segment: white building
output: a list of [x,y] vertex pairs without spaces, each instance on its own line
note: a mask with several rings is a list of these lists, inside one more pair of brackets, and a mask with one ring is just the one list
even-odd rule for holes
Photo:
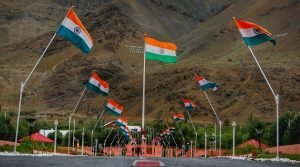
[[[49,130],[45,129],[41,129],[39,132],[40,134],[46,136],[47,137],[49,133],[52,133],[56,130],[52,129]],[[66,130],[58,130],[58,132],[62,133],[62,134],[65,138],[66,134],[70,131]]]

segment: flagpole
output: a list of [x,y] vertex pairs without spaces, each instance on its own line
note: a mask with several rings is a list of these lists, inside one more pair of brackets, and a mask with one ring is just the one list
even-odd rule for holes
[[84,135],[85,135],[84,131],[84,127],[83,125],[82,138],[82,150],[81,155],[83,155],[84,149]]
[[216,145],[217,141],[216,138],[217,140],[216,135],[217,131],[216,130],[216,124],[215,122],[214,131],[214,149],[216,152]]
[[124,143],[125,145],[124,141],[125,143],[126,139],[124,136],[122,140],[121,138],[121,145],[122,147]]
[[19,127],[20,116],[22,101],[23,93],[25,86],[30,78],[32,74],[43,57],[48,49],[50,45],[53,41],[56,35],[56,33],[54,33],[54,34],[50,41],[44,50],[42,54],[38,60],[29,74],[24,82],[21,82],[20,90],[19,103],[18,109],[17,122],[16,131],[14,147],[14,153],[16,154],[17,143]]
[[220,120],[211,102],[206,92],[204,91],[203,91],[212,109],[219,123]]
[[[183,145],[185,145],[185,139],[181,130],[179,127],[179,126],[175,120],[175,123],[177,126],[179,130],[183,140]],[[182,158],[184,153],[183,154],[184,151],[182,146]]]
[[195,134],[195,154],[197,150],[197,132],[194,125],[189,113],[189,111],[186,111],[188,114],[190,120],[192,124]]
[[79,103],[81,100],[86,90],[86,87],[84,87],[84,89],[81,94],[80,97],[77,102],[72,112],[69,116],[69,121],[68,119],[69,123],[68,121],[69,125],[69,126],[68,130],[69,129],[68,133],[69,131],[68,138],[68,155],[70,152],[70,133],[71,119],[75,112],[79,104]]
[[74,141],[75,133],[75,127],[76,123],[75,125],[75,119],[73,119],[73,126],[74,124],[73,129],[73,136],[72,140],[73,138],[72,143],[74,149],[74,143],[75,145]]
[[[116,124],[114,124],[114,125],[110,131],[110,132],[104,141],[104,150],[105,152],[105,148],[106,142],[107,140],[110,135]],[[105,153],[104,154],[105,156]]]
[[119,128],[112,141],[110,144],[110,157],[111,155],[111,148],[114,141],[116,137],[117,136],[120,129],[121,128]]
[[173,140],[176,147],[176,151],[174,152],[176,153],[175,156],[177,159],[177,151],[178,147],[176,142],[173,136],[172,132],[171,131],[171,136]]
[[[143,131],[144,133],[144,128],[145,112],[145,78],[146,62],[146,55],[145,50],[146,44],[144,44],[144,57],[143,72],[143,90],[142,105],[142,139],[144,139],[144,134]],[[143,35],[146,36],[146,33]]]
[[222,121],[220,120],[219,122],[220,128],[219,132],[220,132],[219,140],[220,138],[219,143],[219,156],[221,156],[221,152],[222,146],[221,145],[222,141],[221,143],[222,139]]
[[99,122],[102,117],[103,114],[105,110],[104,108],[103,110],[95,125],[93,129],[92,128],[91,137],[91,149],[93,145],[93,137],[94,131],[96,128]]
[[[172,131],[170,131],[171,136],[173,140],[176,147],[176,155],[175,155],[177,159],[177,144],[173,136]],[[167,126],[168,129],[168,125],[165,121],[165,125]]]
[[205,130],[205,158],[207,158],[207,134]]
[[222,126],[221,123],[222,123],[217,114],[216,113],[216,112],[207,94],[205,91],[203,91],[212,109],[219,123],[220,129],[219,144],[220,142],[219,147],[219,157],[221,153],[221,138],[222,140],[221,134],[222,136],[221,130]]
[[248,46],[249,51],[250,49],[251,54],[253,57],[258,67],[266,82],[273,95],[275,99],[276,107],[276,113],[277,121],[276,119],[277,129],[277,134],[276,136],[277,140],[276,155],[277,155],[276,158],[279,159],[279,94],[275,94],[275,93],[265,74],[260,65],[257,59],[250,46]]

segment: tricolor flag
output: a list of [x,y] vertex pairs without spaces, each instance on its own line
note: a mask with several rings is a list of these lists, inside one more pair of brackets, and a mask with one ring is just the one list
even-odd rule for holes
[[196,75],[195,78],[196,80],[199,84],[202,90],[207,91],[208,89],[217,90],[219,85],[216,83],[209,81],[205,79],[200,76]]
[[183,102],[186,109],[187,110],[191,110],[195,108],[196,106],[196,104],[192,101],[188,99],[182,99]]
[[129,135],[130,134],[123,131],[121,131],[121,133],[124,137],[128,137]]
[[258,45],[265,42],[269,41],[273,43],[273,45],[276,45],[276,41],[272,38],[272,34],[269,31],[262,27],[256,24],[242,20],[235,18],[233,18],[235,23],[239,30],[245,42],[248,46],[253,46]]
[[167,129],[163,131],[163,134],[167,135],[171,135],[169,134],[171,133],[169,129]]
[[184,120],[184,115],[182,114],[175,114],[177,113],[173,114],[173,120],[175,121]]
[[123,110],[123,106],[114,101],[110,99],[109,100],[105,108],[106,111],[109,112],[115,116],[119,117],[121,114]]
[[159,41],[155,39],[149,37],[145,37],[145,51],[146,59],[159,61],[167,63],[175,63],[177,60],[176,54],[177,46],[175,45],[176,44]]
[[130,132],[129,128],[126,126],[121,126],[120,128],[121,132],[126,133],[124,134],[129,134]]
[[128,123],[128,120],[127,119],[123,117],[119,117],[116,122],[117,125],[123,127],[121,126],[126,127]]
[[171,132],[176,130],[176,128],[171,126],[168,126],[168,128]]
[[101,95],[106,96],[108,95],[109,89],[109,84],[105,81],[100,79],[100,77],[95,73],[97,72],[93,72],[87,84],[86,85],[87,88]]
[[57,32],[57,34],[63,37],[71,42],[85,53],[88,54],[90,51],[93,45],[93,40],[88,32],[80,20],[77,16],[73,8],[72,6],[61,24]]

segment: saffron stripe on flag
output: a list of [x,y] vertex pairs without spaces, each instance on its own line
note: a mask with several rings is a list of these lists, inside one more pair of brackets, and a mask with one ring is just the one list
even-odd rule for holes
[[88,37],[91,42],[93,42],[93,40],[89,34],[85,27],[77,16],[73,8],[73,6],[69,12],[66,17],[70,19],[71,20],[83,30]]

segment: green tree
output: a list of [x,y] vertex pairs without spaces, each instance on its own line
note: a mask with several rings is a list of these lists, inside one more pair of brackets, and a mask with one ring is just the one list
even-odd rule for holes
[[[58,132],[57,133],[57,143],[58,145],[62,145],[63,141],[63,137],[62,133]],[[50,133],[48,134],[48,138],[52,139],[54,142],[55,138],[55,132]]]
[[3,140],[13,140],[13,139],[15,135],[15,130],[11,124],[11,122],[9,121],[11,121],[10,117],[6,117],[6,119],[2,114],[0,117],[0,139]]
[[[287,139],[283,140],[285,133],[289,133],[285,131],[288,129],[289,119],[291,119],[293,118],[293,114],[288,112],[284,112],[279,118],[279,144],[282,145],[287,144],[284,142],[287,142]],[[273,146],[275,146],[277,141],[277,125],[275,121],[270,128],[270,133],[268,137],[269,144]]]
[[283,139],[283,143],[286,144],[296,144],[300,143],[300,115],[299,113],[295,115],[294,115],[293,119],[291,119],[290,123],[290,127],[287,127],[287,129],[285,131]]

